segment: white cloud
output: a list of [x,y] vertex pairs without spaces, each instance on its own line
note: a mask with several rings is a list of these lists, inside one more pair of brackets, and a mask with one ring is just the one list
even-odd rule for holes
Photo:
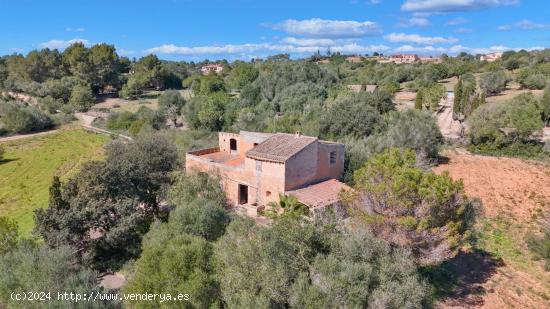
[[401,19],[400,24],[399,22],[398,27],[427,27],[431,25],[431,23],[427,18],[419,17],[411,17],[413,18],[405,19]]
[[[155,47],[145,50],[145,53],[166,54],[193,55],[205,55],[212,54],[217,55],[240,54],[255,54],[263,52],[270,53],[268,52],[299,54],[309,54],[317,52],[319,50],[323,50],[328,46],[299,46],[288,44],[254,43],[248,44],[230,44],[218,46],[196,46],[192,47],[186,46],[177,46],[173,44],[167,44]],[[364,53],[378,51],[385,51],[391,49],[387,46],[383,45],[362,45],[355,43],[350,43],[333,46],[329,46],[332,52],[351,53]]]
[[460,28],[455,29],[454,32],[460,34],[470,33],[474,31],[473,30],[469,28],[460,27]]
[[339,38],[362,37],[381,34],[381,31],[379,27],[375,22],[369,21],[355,21],[333,20],[327,20],[316,18],[312,19],[302,20],[289,19],[272,26],[273,29],[281,30],[291,34],[307,37],[328,38]]
[[64,49],[71,45],[71,44],[79,42],[83,43],[84,45],[88,45],[90,44],[88,40],[79,38],[74,38],[76,39],[66,40],[58,40],[54,39],[46,42],[41,43],[38,45],[42,48],[57,49]]
[[75,28],[71,27],[67,27],[65,30],[68,32],[84,32],[85,30],[85,28],[79,27]]
[[513,24],[506,25],[502,25],[497,28],[500,31],[506,31],[514,29],[526,30],[530,30],[543,29],[550,28],[550,24],[546,24],[538,23],[525,19],[520,21]]
[[405,43],[428,44],[450,44],[458,42],[458,39],[451,37],[446,38],[442,37],[431,37],[423,36],[416,34],[392,33],[384,37],[387,41],[395,43]]
[[456,17],[458,18],[454,18],[448,21],[447,21],[446,25],[454,26],[458,25],[461,25],[466,23],[469,21],[466,18],[462,17]]
[[451,12],[468,11],[485,9],[493,7],[517,4],[520,0],[407,0],[401,5],[401,10],[406,11],[429,12]]
[[304,38],[286,37],[281,40],[281,43],[293,45],[304,46],[327,46],[336,45],[337,43],[336,41],[332,39],[312,38]]

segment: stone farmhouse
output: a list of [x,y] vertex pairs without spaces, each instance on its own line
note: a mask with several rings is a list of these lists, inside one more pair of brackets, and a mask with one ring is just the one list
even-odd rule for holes
[[493,62],[501,58],[503,54],[502,52],[494,52],[496,53],[491,53],[483,55],[480,58],[481,61]]
[[420,60],[420,58],[415,54],[397,54],[395,55],[391,55],[389,59],[390,62],[393,62],[397,64],[412,63],[414,63]]
[[342,189],[347,190],[347,186],[337,180],[342,174],[344,170],[344,144],[320,140],[315,137],[305,136],[298,133],[294,134],[278,133],[273,134],[241,131],[240,134],[219,132],[218,137],[219,146],[217,147],[188,152],[186,156],[186,172],[199,171],[217,175],[221,181],[229,202],[234,206],[245,206],[252,207],[265,206],[272,202],[279,202],[279,194],[293,195],[301,202],[312,208],[322,208],[333,205],[338,202],[338,194]]
[[217,74],[221,73],[223,71],[224,67],[222,64],[209,64],[201,67],[201,72],[203,75],[207,75],[213,72]]

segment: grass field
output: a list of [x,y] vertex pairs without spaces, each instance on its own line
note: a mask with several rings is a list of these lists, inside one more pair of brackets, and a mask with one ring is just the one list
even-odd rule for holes
[[13,218],[18,222],[21,234],[25,236],[29,235],[33,228],[33,210],[38,208],[47,206],[48,198],[48,190],[53,176],[58,175],[64,180],[78,171],[81,165],[90,160],[103,158],[103,145],[108,137],[87,132],[75,127],[70,127],[50,135],[2,143],[5,150],[4,160],[0,162],[0,216],[5,216]]

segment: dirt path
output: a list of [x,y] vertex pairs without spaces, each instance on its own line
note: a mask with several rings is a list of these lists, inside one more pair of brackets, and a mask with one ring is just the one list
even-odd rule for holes
[[[101,134],[117,136],[129,140],[133,139],[128,136],[116,133],[96,127],[92,125],[93,121],[97,118],[97,115],[90,113],[75,113],[75,117],[79,120],[79,124],[86,130]],[[0,143],[10,141],[35,137],[52,134],[60,131],[62,129],[53,129],[55,130],[44,131],[35,133],[27,134],[21,134],[5,137],[0,138]]]
[[550,165],[511,158],[503,158],[474,155],[464,150],[452,150],[444,154],[449,160],[433,169],[436,173],[449,172],[452,178],[463,180],[466,193],[471,197],[479,197],[483,203],[484,219],[484,237],[489,240],[485,241],[486,249],[497,255],[490,260],[489,267],[479,267],[478,262],[464,262],[456,267],[462,270],[465,282],[473,282],[466,293],[458,298],[452,298],[442,301],[438,306],[444,308],[550,308],[550,272],[544,271],[542,263],[534,260],[525,243],[525,234],[538,231],[540,217],[550,213]]
[[454,93],[448,92],[445,98],[441,100],[438,111],[435,114],[436,120],[442,134],[445,138],[454,139],[458,139],[462,136],[463,130],[462,124],[458,121],[453,119],[453,109]]
[[21,134],[12,136],[4,137],[0,138],[0,143],[4,142],[17,140],[22,139],[35,137],[52,134],[58,132],[59,130],[60,129],[55,129],[53,130],[40,132],[27,134]]

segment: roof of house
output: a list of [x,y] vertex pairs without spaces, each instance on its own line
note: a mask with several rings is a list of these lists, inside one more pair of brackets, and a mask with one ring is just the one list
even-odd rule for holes
[[253,159],[269,161],[283,163],[309,145],[318,139],[314,137],[295,134],[277,133],[267,139],[247,152],[246,156]]
[[313,208],[318,207],[322,207],[331,205],[339,201],[339,193],[343,190],[345,191],[350,189],[350,187],[343,183],[335,179],[331,179],[299,189],[286,192],[286,194],[295,196],[300,202]]

